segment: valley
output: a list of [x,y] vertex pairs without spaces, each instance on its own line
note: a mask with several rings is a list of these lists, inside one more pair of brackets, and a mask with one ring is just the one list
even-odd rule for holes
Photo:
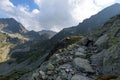
[[47,30],[38,31],[38,32],[33,30],[29,31],[20,23],[13,18],[0,18],[0,80],[120,80],[120,26],[120,4],[116,3],[104,9],[97,14],[92,16],[88,19],[84,20],[83,22],[78,24],[78,25],[73,27],[65,28],[59,32],[58,33],[53,31]]

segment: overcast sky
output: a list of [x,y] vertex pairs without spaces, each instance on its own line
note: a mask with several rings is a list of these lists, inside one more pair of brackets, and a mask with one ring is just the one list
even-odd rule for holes
[[106,7],[111,5],[117,2],[118,2],[119,4],[120,0],[0,0],[0,18],[5,18],[9,17],[9,18],[13,17],[14,18],[18,21],[22,23],[28,30],[32,30],[39,31],[44,29],[45,30],[49,30],[60,31],[61,29],[69,27],[74,26],[81,22],[85,19],[90,17],[90,16],[95,14]]

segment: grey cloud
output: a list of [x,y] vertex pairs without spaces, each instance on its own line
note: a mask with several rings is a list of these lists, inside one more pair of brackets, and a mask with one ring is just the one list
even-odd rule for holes
[[40,14],[39,19],[41,26],[42,26],[46,29],[50,29],[55,26],[56,26],[62,29],[62,28],[67,27],[69,27],[75,23],[75,21],[70,12],[72,11],[72,7],[69,3],[69,0],[43,0],[41,1]]
[[[34,30],[38,31],[43,29],[52,30],[58,31],[64,28],[74,26],[72,25],[77,25],[80,21],[81,19],[81,21],[86,18],[87,18],[92,15],[96,13],[100,10],[91,0],[36,0],[36,5],[40,6],[39,7],[39,11],[38,9],[34,9],[33,11],[29,11],[29,7],[23,6],[16,6],[11,3],[10,0],[0,0],[0,13],[5,14],[10,17],[12,17],[21,22],[26,28],[30,30]],[[72,4],[69,3],[69,1],[72,1]],[[89,12],[89,13],[86,12],[90,11]],[[75,9],[75,14],[74,12]],[[94,12],[93,10],[94,8]]]
[[[8,3],[4,3],[6,2],[3,0],[1,0],[2,2],[0,4],[4,4],[3,3],[6,5],[0,5],[1,9],[0,7],[0,12],[4,13],[9,16],[12,17],[13,17],[22,23],[27,29],[32,30],[30,29],[36,30],[47,29],[51,29],[58,28],[58,30],[63,29],[61,28],[72,26],[75,22],[75,21],[70,12],[72,11],[72,7],[69,3],[69,0],[41,0],[41,5],[39,5],[40,7],[39,13],[35,14],[29,11],[26,7],[22,6],[15,6],[8,0],[6,1]],[[12,4],[12,6],[10,5]]]

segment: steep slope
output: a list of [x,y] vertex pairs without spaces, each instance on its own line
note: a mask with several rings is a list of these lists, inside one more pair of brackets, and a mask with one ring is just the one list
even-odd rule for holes
[[8,33],[18,33],[23,34],[21,33],[26,33],[27,31],[23,26],[22,24],[18,23],[15,19],[11,18],[1,18],[0,21],[0,30],[1,30]]
[[0,32],[0,63],[3,62],[7,61],[9,58],[10,53],[12,48],[13,48],[19,44],[22,44],[28,41],[28,39],[21,36],[22,37],[18,37],[12,34],[13,35],[9,34]]
[[39,31],[39,33],[40,35],[48,37],[49,39],[53,37],[56,33],[56,32],[48,30],[41,30],[43,31]]
[[82,35],[92,30],[101,26],[106,22],[112,17],[118,14],[120,14],[120,4],[116,3],[116,4],[110,6],[104,9],[98,13],[99,14],[94,15],[88,19],[84,20],[83,22],[76,26],[68,28],[66,28],[61,31],[53,37],[51,41],[56,42],[68,36],[73,36],[77,35],[75,36],[79,35],[83,34]]
[[8,56],[8,52],[11,50],[9,48],[10,46],[8,42],[6,42],[6,35],[2,33],[0,33],[0,62],[6,61],[9,57]]
[[28,74],[32,75],[32,73],[37,67],[41,65],[41,63],[46,59],[45,57],[49,54],[46,54],[47,50],[44,50],[47,45],[47,42],[49,38],[43,35],[39,35],[39,33],[34,31],[30,31],[24,30],[26,28],[19,23],[13,19],[11,18],[7,18],[5,19],[1,19],[0,22],[0,80],[15,80],[19,78],[21,78],[21,76],[30,75]]
[[28,38],[32,41],[42,41],[47,39],[45,38],[40,36],[39,33],[32,30],[33,31],[29,31],[23,35]]
[[56,50],[50,58],[39,67],[41,68],[38,69],[33,73],[32,80],[120,80],[120,40],[120,15],[117,15],[104,24],[102,27],[95,30],[86,35],[85,37],[76,43],[68,46],[67,48],[64,48]]

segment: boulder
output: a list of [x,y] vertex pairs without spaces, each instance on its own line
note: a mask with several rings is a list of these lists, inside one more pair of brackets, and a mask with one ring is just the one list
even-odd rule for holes
[[85,51],[85,49],[81,47],[80,47],[76,50],[79,52],[80,52],[84,53]]
[[49,63],[47,67],[49,71],[50,70],[54,70],[54,68],[55,68],[53,64]]
[[90,62],[86,59],[79,58],[75,58],[73,61],[74,66],[78,69],[85,72],[94,72],[94,71],[89,63]]
[[75,75],[70,79],[73,80],[92,80],[90,78],[83,76],[79,75]]
[[95,45],[99,45],[98,46],[102,44],[107,41],[109,37],[108,36],[107,34],[102,35],[104,36],[99,37],[95,43]]
[[79,52],[75,52],[75,57],[79,57],[84,58],[86,57],[86,54]]

